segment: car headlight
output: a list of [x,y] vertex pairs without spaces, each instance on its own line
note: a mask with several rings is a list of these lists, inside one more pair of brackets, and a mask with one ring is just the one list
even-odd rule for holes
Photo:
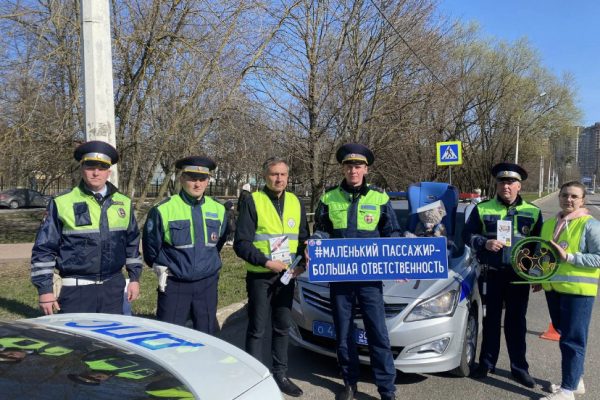
[[460,283],[456,282],[447,287],[440,293],[428,299],[422,301],[416,305],[405,319],[406,322],[410,322],[453,315],[457,305],[460,293]]

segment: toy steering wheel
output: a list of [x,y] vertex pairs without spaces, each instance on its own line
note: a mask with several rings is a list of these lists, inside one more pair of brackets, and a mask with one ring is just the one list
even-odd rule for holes
[[545,240],[540,237],[529,237],[519,241],[513,248],[511,252],[511,264],[517,275],[526,280],[533,283],[540,283],[543,281],[548,281],[555,275],[558,270],[560,255],[549,241]]

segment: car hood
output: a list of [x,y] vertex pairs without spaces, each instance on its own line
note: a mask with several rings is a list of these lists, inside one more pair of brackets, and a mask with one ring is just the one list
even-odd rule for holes
[[61,314],[19,321],[25,323],[41,325],[57,330],[90,337],[133,352],[160,365],[170,372],[190,389],[197,399],[234,399],[270,377],[270,372],[264,365],[238,348],[215,337],[190,329],[149,319],[127,316],[103,314]]
[[[448,279],[416,280],[410,280],[405,282],[397,281],[383,281],[383,292],[384,298],[395,298],[395,301],[402,297],[407,302],[417,299],[425,299],[437,294],[453,282],[457,281],[462,282],[466,277],[476,273],[475,268],[469,247],[465,246],[463,253],[459,257],[449,258],[449,268]],[[328,287],[329,283],[319,282],[311,282],[308,284],[326,287]],[[298,279],[303,282],[309,282],[306,274]]]

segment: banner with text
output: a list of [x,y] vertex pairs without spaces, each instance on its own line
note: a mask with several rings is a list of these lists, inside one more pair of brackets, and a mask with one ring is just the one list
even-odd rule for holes
[[309,281],[314,282],[363,281],[395,280],[400,279],[444,279],[448,277],[447,243],[445,237],[418,237],[416,238],[378,238],[356,239],[312,239],[308,241],[309,267]]

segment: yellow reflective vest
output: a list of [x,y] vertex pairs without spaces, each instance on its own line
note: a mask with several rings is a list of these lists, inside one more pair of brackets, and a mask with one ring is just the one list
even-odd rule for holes
[[[551,280],[557,282],[546,283],[542,284],[544,290],[549,291],[553,290],[560,293],[581,295],[588,296],[596,296],[598,287],[598,280],[600,276],[600,269],[592,267],[574,265],[565,261],[559,263],[559,268],[557,272]],[[577,253],[580,249],[580,243],[585,230],[586,225],[592,217],[588,215],[568,221],[568,228],[562,230],[556,242],[564,248],[567,253],[572,254]],[[541,236],[547,240],[551,240],[557,223],[557,218],[555,217],[543,223]]]

